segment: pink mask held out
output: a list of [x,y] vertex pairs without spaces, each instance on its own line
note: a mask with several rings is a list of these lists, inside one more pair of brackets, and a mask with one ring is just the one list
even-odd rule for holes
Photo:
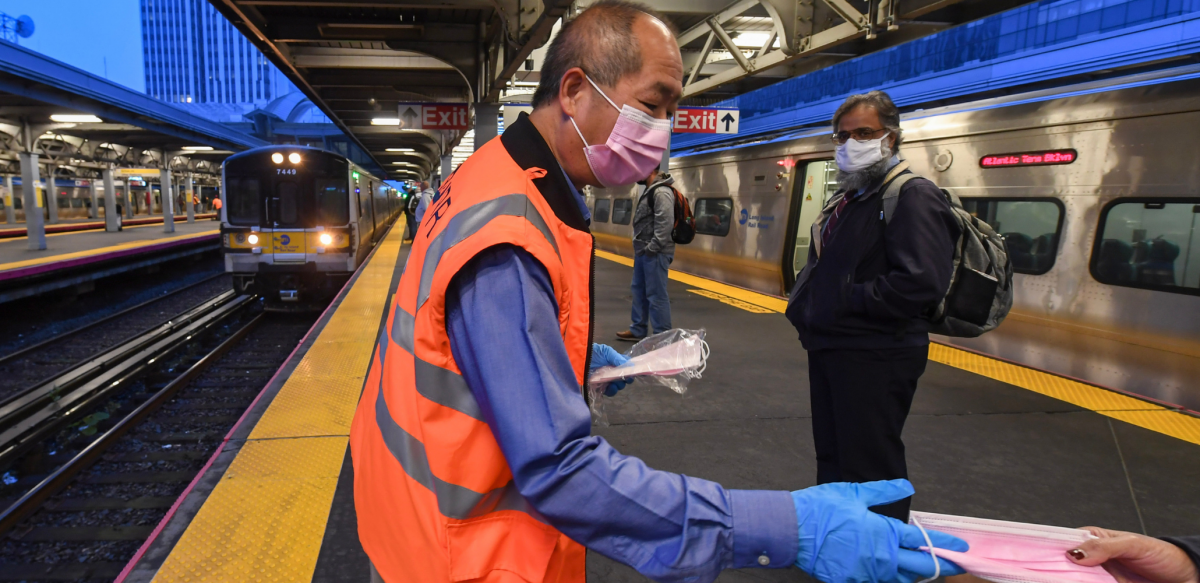
[[1116,583],[1115,579],[1100,566],[1088,567],[1075,564],[1067,558],[1066,552],[1095,537],[1084,530],[912,511],[909,522],[920,527],[936,530],[959,537],[969,544],[970,549],[965,553],[936,548],[931,550],[936,556],[952,561],[973,575],[999,583]]
[[627,186],[647,177],[651,170],[661,164],[663,154],[669,146],[671,127],[669,120],[658,120],[627,104],[619,108],[588,76],[589,82],[620,114],[616,123],[605,144],[599,145],[589,145],[572,116],[571,121],[584,144],[585,155],[590,168],[598,181],[605,187]]

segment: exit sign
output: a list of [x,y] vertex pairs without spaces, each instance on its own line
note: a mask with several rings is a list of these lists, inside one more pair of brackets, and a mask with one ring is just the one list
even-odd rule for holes
[[674,118],[673,133],[680,133],[738,134],[738,124],[740,116],[740,110],[732,108],[681,108],[676,111]]
[[398,107],[398,115],[401,127],[405,129],[436,130],[466,130],[471,128],[470,112],[468,105],[464,103],[400,103]]

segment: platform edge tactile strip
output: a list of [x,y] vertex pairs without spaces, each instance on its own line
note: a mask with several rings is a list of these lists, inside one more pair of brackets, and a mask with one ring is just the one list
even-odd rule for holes
[[371,359],[401,243],[403,225],[398,223],[385,239],[262,416],[229,467],[155,575],[155,583],[205,581],[310,581],[315,570],[348,441],[349,429]]
[[164,238],[138,240],[100,248],[12,262],[0,264],[0,273],[35,266],[57,263],[87,257],[136,249],[146,247],[161,246],[167,244],[214,237],[220,234],[220,230],[212,230],[191,234],[187,234]]

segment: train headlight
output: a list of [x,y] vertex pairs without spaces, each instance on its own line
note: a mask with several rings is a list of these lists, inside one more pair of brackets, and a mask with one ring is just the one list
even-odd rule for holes
[[328,246],[332,245],[333,241],[333,237],[328,233],[324,233],[319,236],[319,239],[322,245]]
[[301,161],[301,157],[299,153],[294,152],[289,154],[288,159],[293,165],[298,165]]
[[284,158],[281,153],[274,153],[271,157],[272,161],[276,164],[282,164]]
[[259,237],[255,234],[250,234],[247,238],[247,242],[251,245],[256,245],[259,241]]

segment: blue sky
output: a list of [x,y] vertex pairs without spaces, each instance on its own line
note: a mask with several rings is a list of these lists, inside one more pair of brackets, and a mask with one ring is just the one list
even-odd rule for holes
[[141,26],[138,0],[0,0],[0,11],[14,17],[28,15],[34,19],[36,31],[30,39],[20,39],[20,45],[94,74],[139,91],[145,91],[142,56]]

